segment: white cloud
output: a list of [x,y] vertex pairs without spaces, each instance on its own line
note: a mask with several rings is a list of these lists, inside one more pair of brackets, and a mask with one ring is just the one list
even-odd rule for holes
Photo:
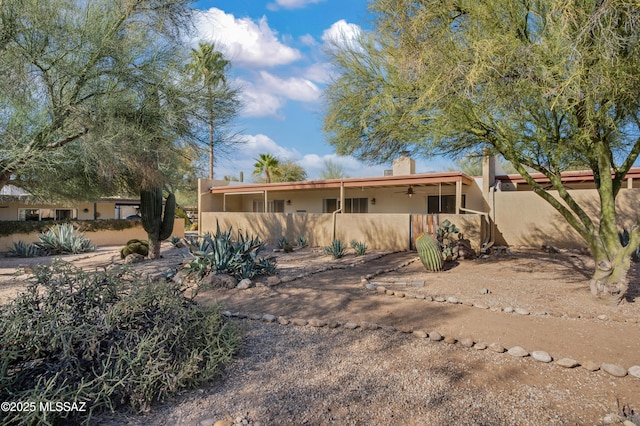
[[321,92],[319,88],[311,81],[303,78],[293,77],[282,79],[271,74],[265,71],[260,71],[260,84],[268,91],[272,93],[276,93],[288,99],[306,102],[312,102],[316,101],[320,98]]
[[308,79],[315,82],[324,84],[330,82],[332,77],[335,72],[335,68],[332,64],[324,62],[316,63],[308,67],[304,71],[304,76]]
[[336,22],[323,32],[321,39],[328,45],[334,44],[338,46],[354,42],[360,36],[362,29],[356,24],[348,23],[343,19]]
[[310,4],[314,4],[319,3],[326,0],[277,0],[273,3],[267,4],[267,8],[273,11],[281,9],[294,9],[303,8]]
[[318,44],[314,37],[309,34],[305,34],[305,35],[299,37],[300,42],[305,45],[308,46],[315,46]]
[[237,82],[242,88],[240,96],[243,107],[241,115],[247,117],[272,117],[280,119],[285,118],[278,112],[285,106],[285,99],[271,93],[263,87],[257,85],[248,81],[238,79]]
[[299,51],[284,44],[278,40],[277,33],[269,27],[267,20],[264,16],[257,22],[249,18],[235,18],[233,14],[228,14],[218,8],[212,8],[207,11],[203,12],[197,24],[199,41],[214,41],[216,45],[232,62],[234,66],[245,67],[270,67],[288,64],[303,57]]

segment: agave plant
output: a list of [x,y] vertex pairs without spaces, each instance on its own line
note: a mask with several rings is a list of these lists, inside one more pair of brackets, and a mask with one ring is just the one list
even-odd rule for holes
[[303,236],[299,236],[297,239],[297,241],[298,247],[303,248],[307,246],[308,244],[307,238]]
[[275,273],[275,258],[258,257],[259,252],[264,248],[265,243],[247,233],[243,234],[239,233],[235,241],[231,238],[232,232],[231,228],[227,231],[221,231],[218,223],[215,235],[206,234],[201,237],[194,237],[186,238],[185,242],[193,257],[188,270],[189,273],[200,277],[210,273],[227,273],[239,279],[252,278],[257,275],[270,274]]
[[94,251],[96,247],[92,245],[90,240],[84,237],[83,233],[76,231],[72,224],[59,224],[51,227],[44,233],[39,236],[39,241],[34,244],[41,252],[48,254],[75,254]]
[[325,247],[324,250],[325,255],[329,255],[336,259],[343,257],[346,251],[346,245],[340,240],[333,240],[331,244]]
[[367,247],[365,242],[355,242],[353,246],[352,246],[358,256],[362,256],[366,253]]
[[24,258],[31,257],[36,257],[41,255],[41,251],[36,245],[23,242],[24,241],[13,242],[13,247],[9,251],[8,255],[14,257],[20,257]]

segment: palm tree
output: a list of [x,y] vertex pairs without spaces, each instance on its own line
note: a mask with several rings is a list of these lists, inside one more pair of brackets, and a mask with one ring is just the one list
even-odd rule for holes
[[278,176],[281,172],[279,167],[280,163],[278,159],[270,154],[259,154],[259,158],[255,159],[257,161],[254,165],[255,168],[253,174],[259,175],[263,173],[265,174],[265,179],[266,183],[271,183],[271,176]]
[[193,80],[202,83],[206,89],[206,117],[209,129],[209,179],[213,179],[214,175],[214,123],[216,118],[214,105],[216,96],[215,91],[221,84],[226,87],[227,81],[225,73],[230,62],[226,60],[221,52],[215,50],[215,43],[199,43],[198,49],[192,49],[191,56],[192,61],[188,64],[187,69],[192,75]]

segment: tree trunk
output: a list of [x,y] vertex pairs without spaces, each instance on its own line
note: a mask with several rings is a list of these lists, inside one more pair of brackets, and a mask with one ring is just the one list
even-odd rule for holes
[[160,254],[161,242],[156,239],[149,236],[149,251],[148,255],[149,259],[156,259],[160,258]]
[[630,267],[630,254],[631,250],[628,246],[622,248],[611,256],[607,256],[607,253],[602,248],[592,249],[593,256],[596,268],[594,273],[590,282],[590,289],[592,294],[596,297],[609,301],[613,304],[619,304],[624,302],[628,286],[627,274]]

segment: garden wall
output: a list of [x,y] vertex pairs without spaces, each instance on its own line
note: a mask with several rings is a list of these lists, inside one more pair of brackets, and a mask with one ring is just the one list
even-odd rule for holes
[[[99,246],[124,245],[128,240],[136,238],[146,240],[148,237],[141,223],[134,227],[122,230],[109,230],[89,231],[84,233],[86,238],[90,239],[94,245]],[[32,243],[38,241],[39,232],[26,234],[24,233],[18,233],[7,236],[0,237],[0,252],[8,252],[13,246],[14,242],[22,241],[28,243]],[[174,222],[174,227],[172,235],[180,237],[184,237],[184,219],[176,219]]]
[[[215,233],[217,220],[222,231],[233,227],[234,235],[239,229],[243,234],[247,232],[264,240],[274,245],[283,236],[292,241],[303,235],[311,246],[326,246],[331,243],[334,233],[334,214],[259,213],[201,212],[200,233]],[[348,243],[352,239],[365,242],[370,249],[389,250],[409,250],[411,237],[411,214],[335,214],[335,238]],[[448,219],[457,225],[476,249],[479,247],[481,235],[480,228],[480,215],[446,215]]]

